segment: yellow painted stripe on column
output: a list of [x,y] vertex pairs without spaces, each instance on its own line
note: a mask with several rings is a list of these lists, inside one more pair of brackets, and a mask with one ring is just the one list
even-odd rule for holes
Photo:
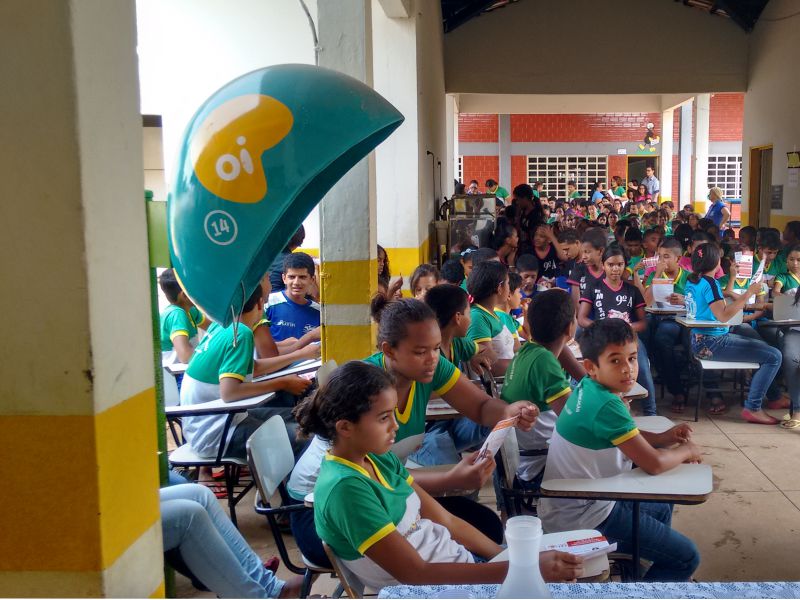
[[340,365],[349,360],[359,360],[375,353],[375,342],[376,324],[370,325],[323,325],[322,332],[323,361],[333,359]]
[[745,211],[741,211],[740,215],[740,219],[742,226],[746,226],[749,225],[749,212]]
[[311,248],[299,247],[292,252],[304,253],[309,255],[313,257],[320,257],[320,252],[319,248]]
[[0,515],[0,564],[5,571],[98,571],[108,567],[131,544],[156,521],[159,516],[155,420],[154,388],[150,388],[95,416],[0,416],[0,437],[5,447],[22,449],[4,479],[3,507]]
[[321,281],[322,302],[326,304],[369,304],[373,290],[377,290],[377,259],[371,260],[337,261],[323,262],[321,266]]
[[[783,230],[788,222],[793,221],[800,220],[800,217],[792,215],[776,215],[771,212],[769,226],[781,230]],[[741,221],[744,223],[744,220]]]
[[389,260],[390,269],[393,276],[403,275],[407,283],[411,275],[417,266],[430,260],[429,242],[427,238],[419,247],[411,248],[386,248],[387,255]]
[[158,588],[151,593],[149,597],[152,598],[165,598],[165,585],[163,581],[162,582],[158,587]]

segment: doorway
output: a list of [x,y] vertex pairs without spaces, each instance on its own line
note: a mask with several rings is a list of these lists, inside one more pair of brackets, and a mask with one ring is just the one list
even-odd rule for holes
[[646,177],[646,167],[652,167],[658,178],[660,177],[659,168],[659,157],[653,156],[628,156],[627,161],[627,182],[634,180],[641,182],[644,177]]
[[751,147],[750,153],[749,193],[748,197],[749,219],[749,225],[756,227],[769,226],[770,222],[771,200],[772,153],[774,149],[770,146]]

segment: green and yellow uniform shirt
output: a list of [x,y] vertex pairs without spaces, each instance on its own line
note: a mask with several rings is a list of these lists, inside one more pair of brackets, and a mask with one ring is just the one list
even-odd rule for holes
[[494,338],[502,333],[503,329],[503,323],[497,315],[478,304],[473,304],[471,310],[471,323],[468,332],[467,337],[477,343],[489,342]]
[[[452,389],[461,375],[461,371],[440,354],[439,359],[432,381],[427,383],[413,382],[403,412],[396,408],[395,413],[399,428],[395,436],[396,443],[410,436],[424,434],[425,428],[427,404],[432,394],[442,396]],[[363,360],[385,370],[386,366],[383,353],[377,353]]]
[[499,309],[495,309],[495,314],[497,314],[503,325],[512,335],[515,340],[519,340],[519,332],[522,328],[518,321],[512,317],[510,313],[503,311]]
[[196,307],[192,306],[188,312],[178,305],[171,304],[160,313],[160,342],[162,354],[162,361],[166,364],[172,364],[177,361],[177,355],[174,355],[173,339],[176,337],[185,335],[193,347],[197,344],[198,327],[205,323],[205,317]]
[[390,452],[381,455],[370,454],[366,456],[378,480],[372,479],[364,467],[329,453],[325,455],[314,490],[314,523],[319,536],[364,584],[377,590],[397,582],[365,555],[371,547],[395,531],[401,534],[426,562],[464,563],[473,562],[472,556],[464,547],[452,540],[446,528],[427,519],[420,519],[420,499],[412,487],[413,479],[394,454]]
[[[530,432],[517,431],[517,438],[521,450],[547,450],[557,417],[550,407],[551,403],[565,397],[571,390],[568,379],[557,359],[548,349],[532,341],[520,348],[507,370],[501,394],[501,398],[509,404],[521,400],[528,400],[536,404],[541,412]],[[532,481],[544,467],[547,458],[544,454],[540,456],[521,456],[517,476],[526,481]]]
[[[777,256],[764,270],[764,276],[768,279],[774,278],[778,275],[787,271],[786,264],[781,258],[780,256]],[[753,273],[755,273],[759,267],[760,261],[756,255],[753,261]]]
[[[234,325],[224,327],[214,322],[209,328],[206,335],[195,350],[182,381],[181,405],[194,405],[220,399],[219,382],[226,377],[242,381],[252,380],[254,343],[252,330],[248,327],[240,324],[236,329],[236,341],[234,345]],[[201,456],[208,457],[216,457],[227,415],[205,415],[182,418],[183,434],[195,452]],[[228,435],[228,442],[236,426],[246,417],[246,413],[235,414]]]
[[[685,288],[689,272],[680,267],[679,266],[679,271],[676,277],[672,279],[674,289],[674,293],[685,295]],[[655,276],[655,271],[652,271],[647,277],[645,281],[645,288],[650,287]],[[669,276],[664,273],[661,279],[669,278]]]
[[[640,433],[627,407],[620,397],[587,376],[583,378],[569,398],[557,421],[552,435],[544,477],[545,480],[567,478],[595,479],[614,476],[631,469],[632,463],[617,447]],[[538,512],[546,531],[551,532],[585,528],[594,529],[606,519],[614,507],[614,501],[558,499],[541,498],[539,502]]]
[[[744,278],[735,278],[733,284],[732,291],[739,295],[745,294],[751,283],[751,278],[746,277]],[[720,286],[723,290],[726,289],[730,280],[730,276],[726,274],[718,280]],[[757,295],[754,295],[748,300],[748,304],[753,304],[757,302]],[[751,310],[745,310],[745,312],[754,312]]]
[[781,282],[781,293],[785,293],[794,290],[798,287],[800,287],[800,278],[796,275],[792,273],[785,272],[778,275],[776,277],[775,283]]
[[[478,352],[478,344],[475,342],[467,338],[453,338],[450,349],[452,359],[449,361],[456,367],[463,363],[467,362],[475,356]],[[442,355],[446,360],[448,359]]]

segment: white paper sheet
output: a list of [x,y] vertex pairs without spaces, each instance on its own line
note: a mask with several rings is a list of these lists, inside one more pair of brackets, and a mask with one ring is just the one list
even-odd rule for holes
[[487,458],[495,455],[502,445],[508,435],[517,424],[518,416],[513,418],[505,419],[497,423],[485,441],[479,452],[478,456],[475,462],[477,463],[481,462]]

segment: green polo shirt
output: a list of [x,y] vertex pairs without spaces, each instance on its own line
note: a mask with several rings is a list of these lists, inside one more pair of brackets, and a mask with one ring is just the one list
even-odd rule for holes
[[197,347],[188,366],[186,374],[198,381],[211,384],[217,384],[224,378],[229,377],[244,381],[253,371],[254,340],[252,330],[248,327],[240,324],[236,329],[236,343],[234,343],[234,324],[224,328],[217,323],[213,323],[209,328],[206,335]]
[[477,343],[467,338],[453,338],[450,350],[452,358],[450,361],[454,366],[458,367],[461,363],[466,362],[473,358],[478,352],[478,347]]
[[[674,293],[685,295],[685,288],[688,276],[688,272],[679,266],[679,271],[677,276],[672,281],[674,288]],[[655,276],[655,270],[647,276],[645,283],[645,287],[650,287]],[[665,273],[661,278],[668,278]]]
[[471,310],[471,323],[468,332],[467,337],[478,343],[491,341],[493,338],[501,333],[504,325],[499,316],[478,304],[473,304]]
[[796,275],[792,273],[785,272],[780,274],[776,276],[775,282],[781,282],[781,293],[793,290],[800,286],[800,278]]
[[517,401],[526,400],[533,402],[538,406],[541,412],[550,411],[550,404],[570,392],[571,388],[563,369],[554,354],[534,341],[522,346],[509,365],[505,376],[505,380],[501,394],[502,399],[510,404]]
[[169,304],[160,314],[160,342],[162,352],[167,352],[173,350],[173,341],[175,337],[184,335],[191,340],[197,335],[198,327],[204,323],[205,319],[201,312],[195,307],[191,307],[188,313],[181,307],[174,304]]

